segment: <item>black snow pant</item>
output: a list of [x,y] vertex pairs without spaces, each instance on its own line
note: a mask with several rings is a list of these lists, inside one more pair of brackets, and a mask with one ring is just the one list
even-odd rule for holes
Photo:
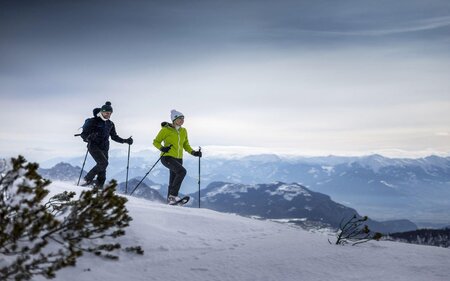
[[179,191],[183,180],[186,175],[186,170],[182,165],[183,162],[182,159],[175,158],[168,156],[162,156],[161,159],[162,164],[170,170],[170,175],[168,191],[168,195],[178,196]]
[[89,145],[88,150],[90,154],[96,162],[96,165],[89,171],[85,177],[85,181],[90,181],[94,180],[94,177],[97,176],[97,186],[103,187],[102,186],[104,185],[106,178],[106,169],[108,165],[108,150],[106,149],[100,149],[98,146],[94,145]]

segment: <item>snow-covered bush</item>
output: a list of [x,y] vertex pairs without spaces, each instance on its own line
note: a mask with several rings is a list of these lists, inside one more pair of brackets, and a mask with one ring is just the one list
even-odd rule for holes
[[[116,183],[113,181],[102,190],[96,189],[81,192],[79,199],[74,200],[75,192],[65,192],[54,196],[44,203],[49,192],[46,188],[51,182],[42,178],[37,172],[38,165],[34,163],[27,163],[23,156],[9,160],[0,171],[0,280],[29,280],[34,275],[42,275],[48,278],[55,277],[55,271],[67,266],[75,265],[76,259],[86,252],[90,252],[103,257],[115,259],[114,251],[121,248],[120,243],[114,243],[114,239],[125,234],[124,228],[128,226],[131,219],[125,206],[126,199],[115,194]],[[133,247],[132,251],[142,254],[140,247]]]
[[354,245],[370,241],[371,240],[379,240],[382,236],[382,234],[377,232],[375,233],[372,232],[367,225],[363,224],[368,220],[368,216],[360,217],[355,215],[349,219],[344,223],[344,219],[341,221],[339,230],[337,233],[337,238],[335,244],[338,245],[344,245],[350,243]]

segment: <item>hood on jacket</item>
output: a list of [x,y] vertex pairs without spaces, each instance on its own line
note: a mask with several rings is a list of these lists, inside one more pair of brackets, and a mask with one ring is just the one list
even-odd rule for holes
[[165,121],[161,123],[161,127],[173,127],[171,123]]
[[94,108],[93,111],[93,116],[96,117],[97,117],[97,115],[101,110],[101,108]]

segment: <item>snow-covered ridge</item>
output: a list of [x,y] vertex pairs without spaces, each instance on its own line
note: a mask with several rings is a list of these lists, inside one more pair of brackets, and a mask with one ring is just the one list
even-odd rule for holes
[[221,187],[207,193],[205,197],[213,197],[219,194],[233,194],[236,198],[240,198],[239,197],[238,193],[244,193],[248,192],[248,189],[258,189],[258,185],[252,185],[232,184],[226,184],[222,186]]
[[270,194],[271,195],[276,195],[283,196],[286,200],[291,201],[296,197],[300,195],[307,197],[311,197],[311,194],[306,190],[299,185],[297,184],[283,184],[279,186],[278,186],[275,191],[266,190],[266,192]]
[[[236,215],[225,214],[205,209],[187,208],[163,205],[132,197],[128,197],[127,207],[133,220],[120,242],[124,245],[141,245],[145,252],[144,256],[136,256],[121,252],[119,261],[106,261],[92,255],[86,254],[78,260],[77,266],[58,271],[55,280],[74,281],[85,280],[132,281],[163,280],[167,281],[184,279],[200,281],[221,280],[305,280],[312,281],[335,280],[372,280],[421,281],[425,280],[446,281],[450,275],[448,264],[450,253],[448,249],[383,241],[345,247],[328,244],[327,238],[334,239],[325,233],[312,233],[290,225],[241,217]],[[69,190],[80,192],[81,188],[65,183],[55,182],[49,187],[53,194]],[[43,281],[43,278],[33,278],[34,281]]]
[[[248,185],[227,183],[225,182],[214,182],[207,188],[207,192],[203,193],[201,197],[203,207],[222,212],[234,213],[246,216],[263,218],[268,219],[284,219],[288,218],[293,221],[299,218],[305,218],[309,221],[301,225],[308,227],[314,225],[318,227],[338,227],[343,218],[361,214],[356,210],[333,201],[330,197],[325,194],[313,191],[297,183],[293,183],[289,184],[281,182],[276,182],[269,184]],[[392,227],[389,221],[382,223],[375,220],[369,219],[367,223],[371,230],[385,233],[389,233],[413,230],[418,229],[416,225],[408,220],[409,224],[402,225],[401,229]],[[192,194],[193,199],[190,206],[197,206],[198,200],[198,193]]]
[[[297,196],[301,195],[306,197],[310,197],[312,195],[299,184],[286,184],[277,182],[273,185],[278,187],[274,190],[266,190],[265,192],[271,195],[276,195],[283,196],[285,199],[290,201]],[[251,189],[258,190],[264,185],[253,185],[235,184],[227,183],[213,190],[206,193],[206,197],[210,198],[216,196],[220,194],[231,194],[235,198],[240,198],[239,194],[246,193]]]

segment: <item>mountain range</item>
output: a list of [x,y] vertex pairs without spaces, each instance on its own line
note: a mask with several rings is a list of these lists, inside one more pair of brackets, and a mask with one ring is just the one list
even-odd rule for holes
[[[77,166],[75,167],[68,163],[67,163],[62,162],[57,164],[53,167],[48,169],[40,168],[39,167],[38,171],[43,178],[59,181],[77,182],[80,176],[81,168]],[[83,177],[86,173],[84,170],[82,175]]]
[[[272,219],[295,223],[304,227],[327,227],[338,228],[341,223],[355,215],[359,215],[356,210],[335,202],[327,195],[313,191],[297,183],[288,184],[281,182],[266,184],[251,185],[222,182],[213,182],[201,191],[201,206],[210,209],[247,216],[254,216],[266,219]],[[157,202],[164,203],[167,195],[167,185],[158,184],[146,178],[142,182],[140,178],[131,178],[127,184],[123,182],[118,184],[117,191],[123,194],[130,194],[132,191],[134,196]],[[410,221],[402,220],[379,222],[368,219],[367,224],[371,230],[384,233],[389,233],[416,230],[417,226]],[[80,172],[80,168],[66,163],[60,163],[51,169],[41,169],[44,175],[54,180],[75,182]],[[196,207],[198,203],[198,192],[190,194],[192,199],[188,206]]]
[[393,233],[389,235],[384,238],[386,240],[396,241],[414,244],[424,245],[428,245],[441,247],[448,248],[450,247],[450,227],[442,229],[420,229],[416,230],[397,233]]
[[[326,227],[337,228],[355,215],[361,217],[356,210],[335,202],[327,195],[313,191],[299,184],[295,183],[289,184],[281,182],[266,184],[249,185],[220,182],[213,182],[201,192],[201,207],[212,209],[217,211],[234,213],[247,216],[278,220],[284,222],[291,222],[306,227]],[[409,220],[400,220],[379,222],[369,219],[366,223],[372,231],[387,233],[416,230],[417,226]],[[194,207],[198,205],[198,193],[191,194],[192,202],[190,205]]]
[[[206,153],[201,162],[201,183],[202,189],[213,182],[225,182],[239,184],[258,184],[278,182],[298,183],[313,191],[327,194],[335,201],[355,209],[377,220],[395,220],[399,218],[409,219],[419,225],[441,227],[448,225],[450,221],[450,157],[431,156],[418,159],[393,159],[377,155],[361,157],[342,157],[338,156],[316,157],[284,157],[270,154],[249,156],[231,159],[215,157],[209,157]],[[133,153],[130,161],[129,178],[142,177],[158,159],[158,153],[149,150]],[[107,176],[121,181],[125,181],[127,157],[121,151],[111,151]],[[198,163],[197,158],[186,156],[184,164],[188,172],[181,191],[186,194],[198,191]],[[158,184],[166,184],[168,180],[168,170],[158,163],[148,176],[151,181]],[[63,160],[73,165],[81,166],[83,157],[65,159],[55,159],[45,162],[46,166],[53,165]],[[93,164],[89,156],[84,170],[89,169]]]

